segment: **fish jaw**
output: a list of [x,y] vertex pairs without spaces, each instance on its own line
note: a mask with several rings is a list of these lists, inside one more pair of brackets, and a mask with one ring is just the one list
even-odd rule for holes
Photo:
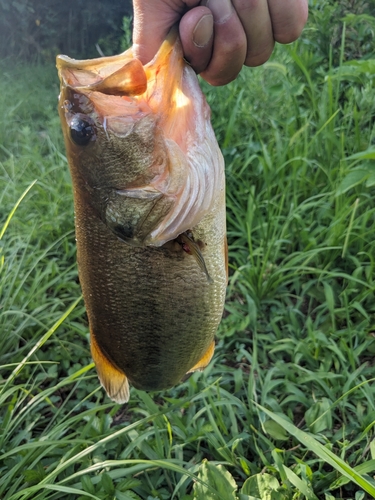
[[[139,61],[133,58],[130,50],[121,55],[87,61],[76,61],[63,56],[57,58],[61,87],[59,106],[67,151],[81,187],[87,190],[100,218],[112,232],[129,244],[160,246],[195,226],[212,208],[215,197],[224,185],[224,164],[210,122],[210,112],[194,72],[183,60],[181,44],[175,33],[171,33],[152,61],[143,67]],[[85,121],[93,130],[91,139],[84,145],[76,144],[72,138],[72,129]]]

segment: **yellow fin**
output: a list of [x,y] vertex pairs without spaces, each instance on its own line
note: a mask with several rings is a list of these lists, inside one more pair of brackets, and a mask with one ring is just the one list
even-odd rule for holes
[[95,336],[91,333],[90,337],[91,339],[91,353],[96,366],[99,379],[102,385],[111,399],[118,403],[126,403],[129,399],[129,384],[126,376],[111,363],[101,350],[96,341]]
[[190,254],[194,257],[198,264],[200,268],[205,274],[209,283],[213,283],[213,279],[210,276],[207,269],[203,256],[198,244],[186,233],[181,233],[179,237],[183,243],[187,245]]
[[188,372],[188,373],[196,371],[201,371],[208,365],[212,358],[214,353],[215,345],[215,340],[214,342],[213,340],[208,349],[204,355],[199,361],[198,363],[191,368]]

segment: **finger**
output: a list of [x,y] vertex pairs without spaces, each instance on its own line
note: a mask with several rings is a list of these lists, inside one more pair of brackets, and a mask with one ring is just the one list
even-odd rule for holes
[[278,43],[290,43],[294,41],[299,37],[308,18],[308,4],[307,0],[268,0],[270,14],[272,22],[274,38]]
[[247,49],[245,65],[250,66],[257,66],[262,64],[268,60],[272,53],[274,46],[274,38],[267,0],[233,0],[233,5],[241,22],[247,38]]
[[182,18],[180,22],[179,29],[184,55],[195,71],[199,73],[206,69],[211,58],[213,42],[213,17],[211,11],[206,7],[201,6],[188,11]]
[[242,67],[246,56],[246,36],[241,23],[236,13],[230,0],[205,0],[205,4],[212,12],[214,20],[214,39],[212,56],[209,64],[206,70],[201,73],[202,77],[212,85],[224,85],[235,79]]
[[179,21],[186,7],[192,7],[199,4],[199,0],[171,0],[167,1],[163,0],[133,0],[134,17],[133,38],[133,51],[134,57],[138,58],[144,64],[148,63],[155,55],[173,25]]

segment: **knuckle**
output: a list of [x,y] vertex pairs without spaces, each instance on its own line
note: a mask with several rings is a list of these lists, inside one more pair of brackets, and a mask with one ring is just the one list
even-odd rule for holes
[[266,62],[268,61],[270,56],[251,56],[247,58],[246,57],[245,64],[246,66],[251,67],[255,67],[260,66]]
[[244,63],[246,66],[253,67],[259,66],[263,64],[268,61],[271,56],[273,51],[274,45],[272,44],[266,49],[260,53],[254,53],[248,52]]
[[224,43],[224,41],[220,47],[220,51],[223,57],[229,58],[234,57],[240,59],[243,53],[242,59],[244,59],[246,52],[246,41],[245,37],[240,34],[232,37]]
[[298,7],[294,13],[294,15],[286,18],[281,18],[279,22],[274,22],[274,37],[276,41],[283,44],[290,43],[294,41],[300,36],[307,21],[308,17],[308,3],[304,0],[300,0],[297,5]]
[[263,3],[262,0],[233,0],[233,4],[236,11],[236,12],[240,14],[248,12],[253,12],[257,11],[259,7],[261,7]]
[[275,40],[276,41],[282,44],[286,44],[294,42],[300,35],[303,29],[304,25],[304,24],[300,23],[302,24],[294,24],[283,28],[276,32],[274,32],[274,36]]
[[227,62],[225,66],[219,65],[221,66],[213,65],[202,72],[200,76],[206,80],[210,85],[215,86],[223,86],[235,80],[241,70],[242,66],[242,62],[239,64],[231,62]]
[[212,76],[203,74],[202,72],[202,77],[211,85],[216,87],[217,86],[223,86],[235,80],[239,73],[228,75]]

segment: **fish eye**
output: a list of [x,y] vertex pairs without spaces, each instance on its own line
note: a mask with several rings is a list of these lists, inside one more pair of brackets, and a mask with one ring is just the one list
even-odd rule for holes
[[74,143],[80,146],[84,146],[88,144],[91,140],[95,133],[92,123],[78,116],[74,116],[69,125],[70,127],[70,135]]

